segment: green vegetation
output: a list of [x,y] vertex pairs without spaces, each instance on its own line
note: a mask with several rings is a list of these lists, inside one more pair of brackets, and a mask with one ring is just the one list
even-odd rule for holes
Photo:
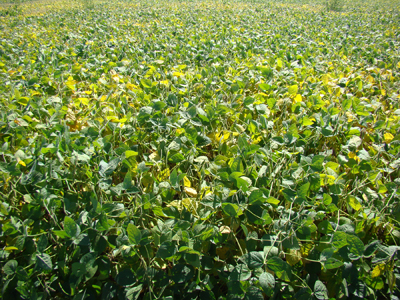
[[1,292],[4,299],[396,299],[400,296],[400,202],[400,122],[399,1],[341,1],[109,1],[48,1],[20,2],[15,13],[6,13],[13,4],[1,4],[0,17],[0,248]]

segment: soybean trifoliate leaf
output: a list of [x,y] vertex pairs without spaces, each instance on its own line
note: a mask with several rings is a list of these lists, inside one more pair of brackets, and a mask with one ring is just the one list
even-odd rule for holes
[[222,206],[222,208],[225,214],[231,217],[235,217],[242,213],[238,205],[237,204],[227,203],[223,203]]
[[67,216],[64,219],[64,230],[65,232],[68,236],[69,237],[73,238],[78,236],[80,232],[80,228],[79,227],[72,218],[71,218]]
[[328,291],[326,287],[322,281],[318,280],[317,280],[314,285],[314,295],[317,299],[322,300],[327,300],[328,298]]
[[349,256],[350,258],[355,260],[359,258],[363,255],[364,249],[364,245],[362,241],[356,236],[355,235],[347,234],[347,236],[348,248],[350,252]]
[[15,260],[10,260],[4,265],[3,270],[3,272],[7,275],[14,275],[18,266],[18,262]]
[[140,243],[141,237],[141,233],[139,229],[134,225],[131,223],[129,223],[127,227],[127,233],[129,241],[131,245],[136,245]]
[[278,278],[284,281],[289,282],[291,279],[292,275],[292,271],[290,266],[287,262],[283,261],[280,257],[275,256],[268,260],[267,265],[268,269],[269,269],[275,273]]
[[259,278],[259,283],[264,292],[267,293],[269,290],[274,289],[275,285],[275,279],[273,275],[269,273],[265,272],[261,274]]
[[48,254],[44,253],[37,253],[36,256],[36,266],[46,271],[49,271],[53,269],[51,258]]
[[340,231],[336,231],[333,236],[332,241],[332,246],[336,248],[336,249],[340,249],[348,244],[347,238],[347,234],[344,232]]
[[324,262],[324,267],[329,270],[330,269],[335,269],[341,267],[343,264],[343,262],[335,258],[331,257]]
[[251,276],[251,272],[249,268],[244,264],[238,264],[234,269],[229,276],[229,280],[232,281],[244,281],[248,280]]
[[251,251],[251,252],[244,254],[241,258],[240,256],[240,260],[244,263],[251,269],[255,269],[263,266],[264,263],[263,258],[262,251],[261,253],[256,251]]

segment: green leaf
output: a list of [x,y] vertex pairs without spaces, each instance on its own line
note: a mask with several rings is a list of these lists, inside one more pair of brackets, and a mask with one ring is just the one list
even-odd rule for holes
[[198,254],[192,253],[185,253],[185,261],[189,264],[196,268],[200,268],[201,266],[200,260],[200,256]]
[[231,273],[230,272],[229,279],[231,281],[244,281],[248,280],[251,276],[251,270],[244,264],[238,264],[238,266],[237,264]]
[[328,291],[324,283],[319,280],[317,280],[314,285],[314,295],[317,299],[321,300],[325,300],[328,299]]
[[323,201],[324,205],[328,205],[332,203],[332,197],[329,195],[325,193],[323,195]]
[[274,289],[275,285],[275,279],[273,275],[267,272],[265,272],[261,274],[259,278],[259,283],[264,292],[267,294],[272,290]]
[[120,158],[116,158],[107,163],[105,161],[101,161],[99,165],[99,173],[101,177],[105,177],[112,174],[116,168],[117,168],[120,161]]
[[262,205],[266,200],[262,191],[262,190],[257,189],[259,190],[256,190],[252,191],[249,197],[249,204],[251,204]]
[[358,259],[363,255],[364,249],[364,245],[362,241],[356,236],[355,235],[347,234],[347,238],[348,248],[350,252],[349,258],[354,260]]
[[54,230],[53,233],[60,238],[64,239],[65,238],[69,238],[70,236],[63,230]]
[[264,91],[268,91],[271,87],[269,84],[265,83],[261,83],[258,85],[261,90]]
[[14,275],[16,271],[18,266],[18,262],[15,260],[9,260],[4,266],[3,268],[3,272],[7,275]]
[[245,299],[246,300],[264,300],[264,297],[261,290],[258,287],[254,286],[250,286],[246,292]]
[[287,262],[283,261],[280,257],[275,256],[268,260],[267,265],[268,269],[272,270],[271,271],[275,272],[276,276],[280,279],[287,282],[290,282],[292,275],[292,271],[290,266]]
[[169,258],[175,254],[177,250],[175,244],[170,241],[164,241],[160,246],[157,252],[156,256],[163,259]]
[[48,240],[46,235],[41,235],[38,241],[37,242],[37,248],[39,252],[44,252],[48,245]]
[[352,102],[351,98],[346,98],[348,99],[344,99],[342,103],[342,106],[343,110],[347,110],[351,107],[352,103]]
[[170,178],[171,186],[175,188],[179,187],[178,186],[178,177],[176,169],[174,169],[170,174]]
[[[125,291],[125,299],[128,300],[134,300],[138,299],[140,295],[143,288],[143,286],[141,285],[136,286],[131,288],[126,288]],[[164,299],[166,299],[165,297]]]
[[369,257],[370,257],[379,249],[380,245],[380,241],[376,240],[372,241],[367,245],[364,248],[364,257],[368,258]]
[[318,224],[318,231],[324,234],[328,234],[333,232],[334,230],[332,226],[328,220],[324,220]]
[[319,172],[323,170],[323,164],[325,157],[326,156],[319,155],[315,155],[312,159],[311,168],[315,171]]
[[325,268],[329,270],[330,269],[335,269],[341,267],[343,264],[343,262],[339,260],[332,257],[329,257],[324,263]]
[[194,269],[192,266],[180,264],[178,264],[174,266],[171,271],[173,281],[178,284],[181,283],[183,283],[189,281],[194,275]]
[[332,239],[332,246],[336,248],[336,249],[340,249],[348,244],[347,235],[345,232],[340,231],[336,231],[333,236]]
[[131,269],[124,269],[117,274],[116,278],[115,278],[118,285],[124,286],[128,286],[133,284],[137,281],[136,280],[135,276]]
[[131,223],[129,223],[127,227],[127,232],[129,241],[131,245],[137,245],[140,243],[141,239],[141,233],[139,229],[134,225]]
[[231,217],[235,217],[239,215],[239,206],[237,204],[227,203],[223,203],[222,205],[222,209],[225,214]]
[[150,79],[146,79],[142,78],[140,81],[140,82],[143,86],[143,87],[147,88],[151,88],[152,86],[152,81]]
[[277,101],[277,100],[273,98],[269,98],[268,100],[267,98],[267,105],[271,108],[269,109],[273,109]]
[[125,157],[127,158],[134,157],[138,155],[138,152],[130,150],[126,150],[128,151],[125,151]]
[[64,230],[68,237],[73,238],[77,237],[80,233],[80,229],[73,219],[67,216],[64,219]]
[[264,265],[264,261],[263,256],[261,251],[261,253],[257,251],[252,251],[248,253],[247,253],[240,257],[240,260],[244,263],[251,269],[255,269],[263,266]]
[[174,154],[173,156],[169,157],[168,161],[172,162],[173,163],[178,163],[184,160],[186,158],[182,155],[184,154],[178,153]]
[[36,263],[37,267],[43,270],[47,271],[51,271],[53,267],[52,263],[51,258],[48,254],[44,253],[37,253],[36,256]]
[[266,201],[268,203],[272,205],[277,206],[280,202],[281,201],[273,197],[269,197]]
[[310,183],[308,182],[304,184],[297,190],[297,194],[299,198],[300,197],[305,198],[307,195],[310,185]]

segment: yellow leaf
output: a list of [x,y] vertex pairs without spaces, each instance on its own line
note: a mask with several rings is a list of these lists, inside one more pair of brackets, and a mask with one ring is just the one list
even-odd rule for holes
[[351,152],[349,152],[348,157],[357,161],[358,163],[360,160],[360,159],[355,153]]
[[9,251],[18,250],[18,248],[13,246],[7,246],[9,247],[5,247],[4,250]]
[[390,133],[385,133],[384,135],[384,139],[386,143],[389,143],[393,140],[394,136]]
[[132,90],[137,89],[139,89],[139,87],[131,83],[127,83],[126,85],[126,89],[127,88],[132,91]]
[[374,268],[371,272],[371,277],[374,278],[379,276],[384,272],[385,268],[385,264],[379,264],[374,267]]
[[262,141],[262,136],[258,136],[258,137],[253,135],[252,138],[253,141],[252,144],[257,144]]
[[26,167],[26,163],[25,165],[24,161],[20,160],[19,159],[18,164],[19,164],[25,167]]
[[191,183],[189,179],[185,176],[183,179],[184,183],[185,188],[186,187],[190,187],[189,188],[191,187]]
[[169,80],[164,80],[159,82],[165,86],[168,86],[169,84]]
[[173,76],[179,77],[184,76],[184,74],[180,72],[175,72],[174,71]]
[[184,190],[187,195],[191,197],[197,197],[197,191],[194,189],[190,187],[185,187]]
[[302,96],[299,94],[297,94],[294,99],[294,101],[295,103],[302,102]]
[[353,196],[349,196],[349,204],[354,210],[359,211],[362,207],[362,206],[357,199]]

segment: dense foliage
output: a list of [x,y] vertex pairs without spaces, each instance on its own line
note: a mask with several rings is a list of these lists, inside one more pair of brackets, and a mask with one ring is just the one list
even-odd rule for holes
[[312,299],[398,299],[400,282],[400,192],[399,188],[400,112],[400,22],[398,1],[354,1],[350,3],[317,1],[90,1],[78,2],[28,2],[3,5],[0,14],[0,256],[2,298],[7,299]]

